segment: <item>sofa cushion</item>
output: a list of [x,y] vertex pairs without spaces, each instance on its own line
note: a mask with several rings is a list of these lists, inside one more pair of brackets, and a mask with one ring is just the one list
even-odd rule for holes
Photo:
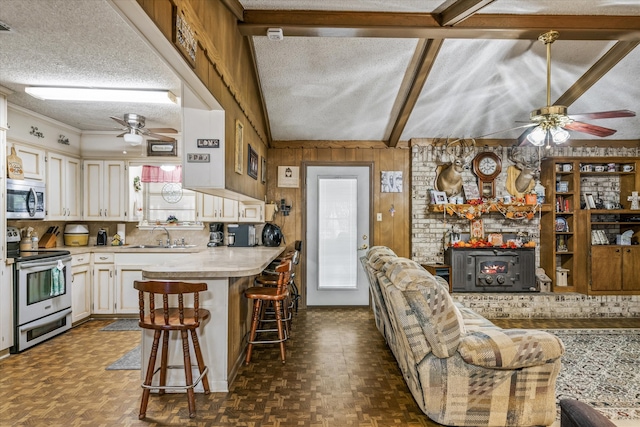
[[455,353],[460,341],[462,332],[461,324],[452,300],[447,290],[436,281],[419,280],[411,283],[403,293],[418,322],[421,327],[427,341],[431,346],[433,354],[440,358],[450,357]]
[[414,261],[403,258],[397,258],[395,261],[387,263],[385,266],[385,274],[397,288],[403,291],[407,289],[407,286],[416,281],[425,281],[434,286],[436,285],[436,279],[427,271]]
[[469,332],[461,341],[457,350],[465,362],[478,366],[501,369],[514,369],[545,364],[552,362],[561,357],[564,352],[564,347],[559,338],[552,334],[536,330],[487,328]]

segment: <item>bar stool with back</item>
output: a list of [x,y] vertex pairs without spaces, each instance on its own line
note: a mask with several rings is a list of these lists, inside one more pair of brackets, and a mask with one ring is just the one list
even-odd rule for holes
[[[284,342],[288,339],[288,328],[287,319],[289,318],[287,301],[289,297],[289,282],[292,269],[292,263],[291,258],[283,258],[280,264],[275,268],[275,272],[278,274],[276,287],[268,286],[257,286],[249,288],[244,292],[245,297],[253,300],[253,309],[251,327],[245,362],[246,365],[250,364],[254,344],[272,344],[279,343],[282,363],[285,363],[285,346]],[[274,306],[276,329],[257,329],[263,318],[263,306],[265,302],[273,302]],[[270,339],[256,340],[257,333],[273,332],[277,331],[278,339]]]
[[[145,419],[150,390],[157,389],[161,395],[166,390],[186,390],[190,418],[196,417],[194,388],[198,383],[202,382],[204,393],[209,394],[209,385],[207,377],[208,368],[205,366],[196,330],[200,326],[200,322],[210,317],[209,310],[199,308],[199,292],[207,291],[207,283],[196,283],[161,281],[134,281],[134,288],[139,291],[139,326],[144,329],[154,330],[154,337],[145,378],[142,385],[143,391],[140,409],[139,419]],[[181,332],[184,366],[168,366],[168,357],[169,333],[174,330]],[[183,368],[185,373],[185,385],[166,386],[167,369]],[[189,347],[189,334],[191,338],[199,372],[199,376],[194,382]],[[162,335],[162,345],[160,367],[156,368],[156,363],[158,347]],[[193,306],[188,308],[185,303],[185,296],[193,295]],[[177,296],[177,307],[170,307],[169,297],[173,295]],[[159,385],[152,385],[153,377],[159,370],[160,376]],[[156,295],[162,295],[162,308],[156,308]]]

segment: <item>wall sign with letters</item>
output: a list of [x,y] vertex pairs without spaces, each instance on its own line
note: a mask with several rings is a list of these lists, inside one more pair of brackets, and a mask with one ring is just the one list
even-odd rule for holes
[[200,148],[219,148],[220,146],[220,140],[218,139],[197,139],[197,147]]

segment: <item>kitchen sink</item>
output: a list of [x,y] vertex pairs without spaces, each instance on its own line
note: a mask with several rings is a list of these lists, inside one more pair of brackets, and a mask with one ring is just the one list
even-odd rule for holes
[[168,246],[152,245],[133,245],[129,246],[122,246],[123,250],[124,248],[133,249],[184,249],[193,248],[197,246],[198,245],[172,245]]

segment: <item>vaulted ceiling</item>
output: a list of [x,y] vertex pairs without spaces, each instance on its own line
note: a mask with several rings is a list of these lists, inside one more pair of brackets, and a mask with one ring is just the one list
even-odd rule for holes
[[[640,3],[636,0],[391,0],[221,0],[237,17],[239,31],[251,41],[269,127],[268,136],[271,145],[332,141],[363,146],[374,144],[394,146],[414,138],[477,137],[515,141],[523,129],[507,130],[528,123],[530,111],[546,105],[547,70],[545,45],[536,39],[547,30],[559,31],[559,39],[551,45],[551,103],[569,106],[569,114],[626,109],[640,112],[640,47]],[[15,91],[8,98],[12,104],[53,118],[84,131],[108,131],[117,126],[108,116],[133,112],[147,116],[147,126],[181,128],[179,108],[120,103],[93,105],[41,101],[24,94],[25,85],[75,85],[162,88],[179,92],[180,80],[118,13],[109,0],[0,0],[0,20],[12,29],[0,33],[0,85]],[[640,116],[584,121],[618,130],[604,140],[638,144],[640,140]],[[281,28],[284,38],[278,42],[267,38],[267,28]],[[599,138],[572,131],[572,141]]]

